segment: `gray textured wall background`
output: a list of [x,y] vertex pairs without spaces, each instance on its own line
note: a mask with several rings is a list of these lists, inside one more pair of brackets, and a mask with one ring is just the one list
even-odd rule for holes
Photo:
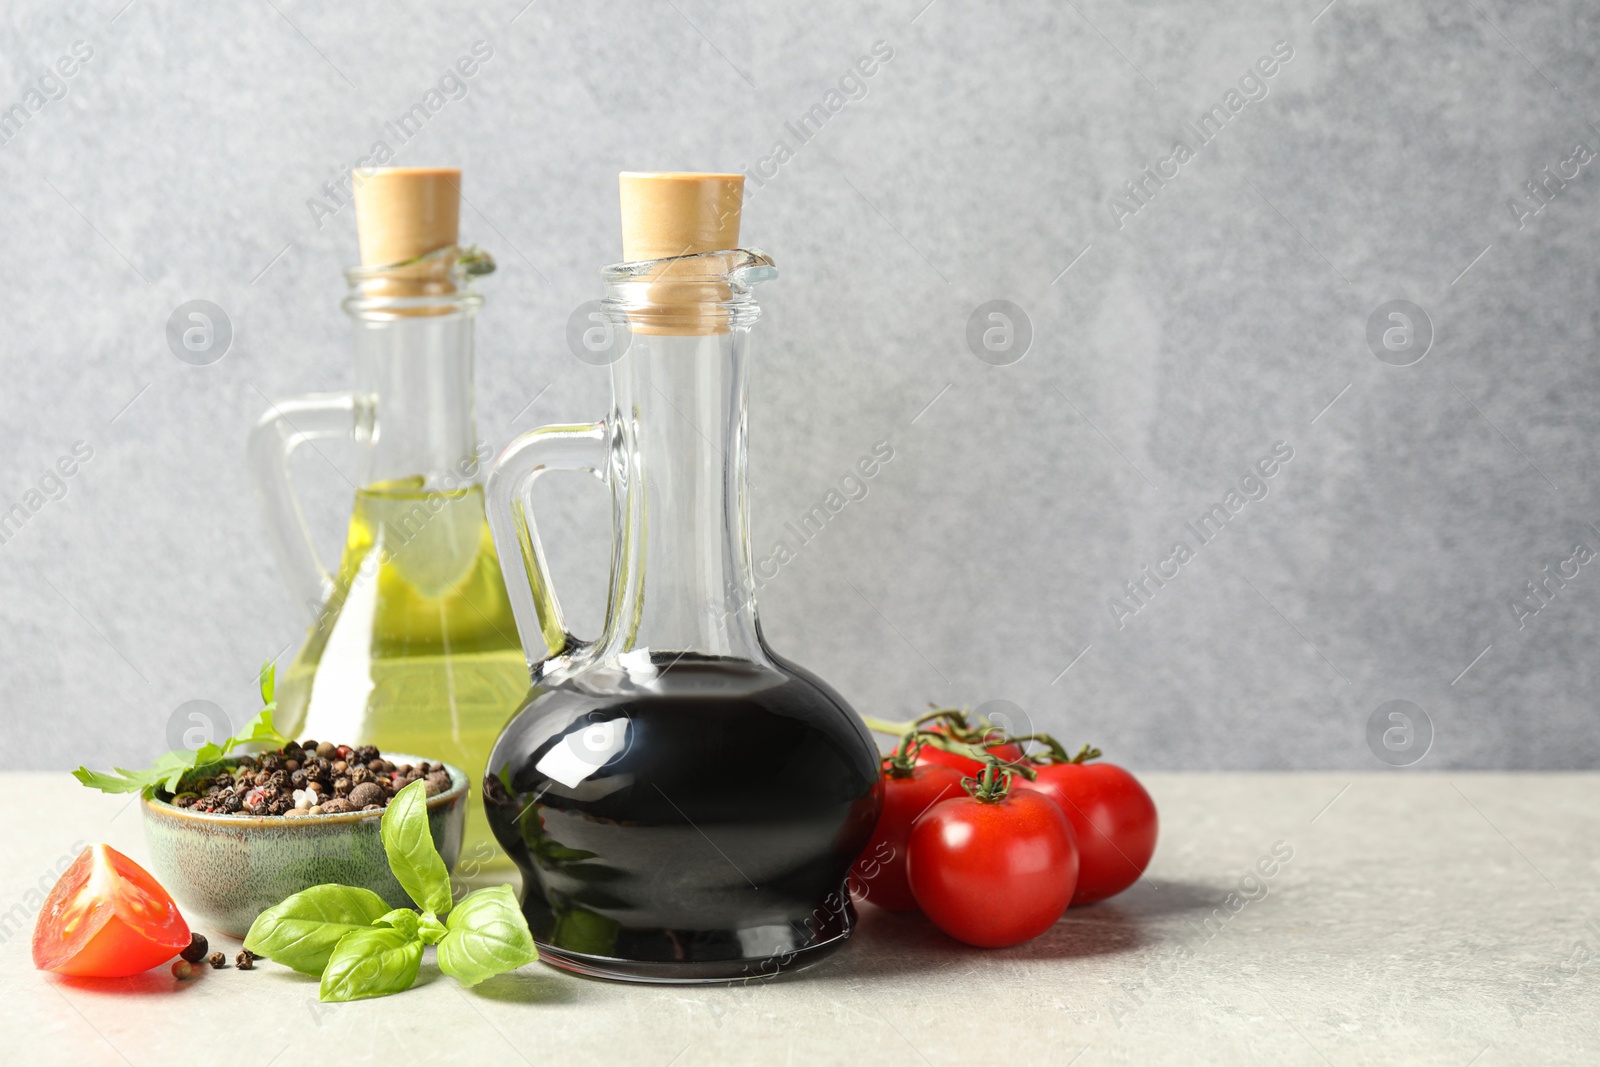
[[[5,389],[0,390],[0,507],[18,501],[79,440],[94,457],[0,549],[5,731],[0,767],[144,761],[184,700],[212,699],[238,718],[252,711],[254,665],[294,640],[301,623],[271,563],[244,466],[244,433],[269,398],[348,386],[351,370],[340,270],[355,258],[352,211],[316,223],[306,201],[384,138],[402,163],[465,167],[464,232],[500,259],[478,335],[481,434],[497,446],[534,424],[596,417],[605,402],[606,374],[571,357],[562,341],[568,314],[598,292],[596,267],[617,258],[616,170],[751,168],[881,40],[894,57],[749,200],[745,231],[784,271],[768,293],[752,425],[757,551],[885,438],[896,458],[762,594],[768,637],[873,714],[1006,698],[1044,725],[1142,768],[1378,767],[1364,734],[1374,708],[1404,698],[1426,710],[1437,736],[1420,766],[1594,767],[1598,574],[1586,566],[1521,626],[1510,604],[1582,542],[1596,550],[1596,173],[1591,161],[1535,215],[1523,183],[1600,141],[1600,16],[1592,4],[1457,0],[1207,3],[1179,0],[760,5],[497,2],[469,5],[105,1],[8,4],[0,31],[0,108],[23,102],[43,71],[83,40],[94,56],[0,148]],[[602,493],[575,480],[549,491],[545,531],[579,627],[598,621],[608,513]],[[175,306],[197,297],[226,308],[236,335],[225,359],[201,368],[174,359],[162,332]],[[964,340],[972,309],[997,297],[1022,306],[1034,329],[1026,357],[1006,367],[981,363]],[[1425,308],[1436,337],[1420,363],[1388,366],[1367,345],[1368,317],[1394,298]],[[1183,531],[1282,440],[1294,457],[1208,546]],[[494,56],[407,144],[384,131],[481,40]],[[1191,127],[1281,41],[1294,54],[1203,148]],[[339,543],[349,487],[309,451],[299,470],[328,553]],[[1107,604],[1181,538],[1196,556],[1120,629]],[[1179,140],[1196,154],[1118,228],[1111,201]]]

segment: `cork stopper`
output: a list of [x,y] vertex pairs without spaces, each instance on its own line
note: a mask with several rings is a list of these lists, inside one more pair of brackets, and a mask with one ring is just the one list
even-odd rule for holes
[[[624,262],[634,263],[738,249],[744,177],[736,174],[652,172],[624,172],[619,175]],[[664,335],[705,335],[727,333],[727,311],[720,305],[732,296],[728,282],[714,277],[718,266],[697,260],[664,263],[652,273],[639,305],[628,312],[630,327],[634,333]]]
[[369,267],[396,264],[458,243],[461,171],[454,168],[377,168],[352,174],[361,264]]
[[744,177],[737,174],[654,172],[623,172],[619,174],[624,262],[636,262],[738,248]]

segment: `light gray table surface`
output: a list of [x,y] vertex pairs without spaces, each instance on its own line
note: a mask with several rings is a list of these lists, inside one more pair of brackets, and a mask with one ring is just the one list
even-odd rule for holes
[[1161,843],[1146,879],[1115,901],[1072,911],[1041,938],[1010,950],[982,951],[953,943],[921,920],[864,908],[856,939],[833,959],[790,979],[748,986],[640,987],[584,980],[537,964],[464,992],[426,960],[418,987],[397,997],[342,1005],[319,1005],[314,983],[270,963],[176,982],[164,967],[132,979],[90,983],[35,972],[29,954],[34,887],[78,841],[104,840],[138,860],[146,858],[137,807],[78,787],[64,774],[0,774],[0,1029],[7,1063],[257,1064],[466,1062],[504,1064],[969,1064],[983,1062],[1075,1064],[1436,1064],[1449,1067],[1600,1062],[1600,891],[1600,774],[1160,774],[1147,777],[1163,818]]

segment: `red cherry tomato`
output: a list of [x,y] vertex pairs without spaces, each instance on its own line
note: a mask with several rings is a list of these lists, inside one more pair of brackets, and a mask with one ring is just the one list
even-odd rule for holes
[[961,774],[951,768],[932,764],[922,764],[914,767],[908,777],[895,777],[886,766],[884,776],[884,803],[874,834],[852,869],[849,887],[857,897],[892,911],[910,912],[918,909],[906,877],[907,844],[914,821],[940,801],[964,796]]
[[1156,808],[1148,793],[1131,773],[1110,763],[1091,762],[1036,765],[1037,780],[1031,782],[1020,776],[1013,779],[1013,788],[1045,795],[1060,806],[1076,832],[1080,856],[1080,868],[1072,905],[1080,905],[1106,899],[1131,886],[1147,867],[1156,847],[1159,824]]
[[968,796],[940,802],[914,823],[909,841],[907,874],[915,901],[934,924],[955,939],[980,947],[1003,947],[1021,943],[1045,931],[1062,915],[1072,897],[1080,863],[1071,825],[1057,805],[1036,793],[1017,791],[997,801],[983,802]]
[[[933,764],[953,768],[965,776],[976,776],[982,773],[984,765],[981,761],[959,754],[944,751],[930,744],[923,747],[917,757],[917,764]],[[1006,742],[986,746],[987,750],[1006,763],[1014,763],[1023,759],[1022,747],[1014,743]],[[937,733],[949,733],[943,723],[928,727]]]
[[61,876],[40,910],[31,944],[35,967],[67,975],[102,977],[126,977],[164,963],[191,943],[191,932],[170,896],[151,875],[130,859],[101,843],[84,850]]

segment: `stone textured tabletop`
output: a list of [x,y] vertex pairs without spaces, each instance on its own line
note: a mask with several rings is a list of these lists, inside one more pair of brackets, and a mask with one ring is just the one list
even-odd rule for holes
[[975,951],[948,940],[921,920],[865,909],[855,942],[811,971],[771,984],[724,987],[635,987],[584,980],[537,965],[463,991],[426,961],[418,987],[390,999],[322,1006],[313,982],[266,962],[249,974],[229,969],[179,984],[162,968],[128,980],[85,984],[35,972],[28,957],[37,886],[80,841],[104,840],[142,861],[145,856],[138,811],[125,799],[84,791],[63,774],[0,774],[0,1022],[8,1062],[32,1064],[480,1063],[581,1064],[970,1064],[986,1061],[1080,1065],[1182,1063],[1295,1065],[1434,1064],[1450,1067],[1600,1062],[1600,890],[1600,774],[1331,774],[1150,774],[1165,825],[1149,877],[1117,900],[1071,912],[1046,935],[1013,950]]

